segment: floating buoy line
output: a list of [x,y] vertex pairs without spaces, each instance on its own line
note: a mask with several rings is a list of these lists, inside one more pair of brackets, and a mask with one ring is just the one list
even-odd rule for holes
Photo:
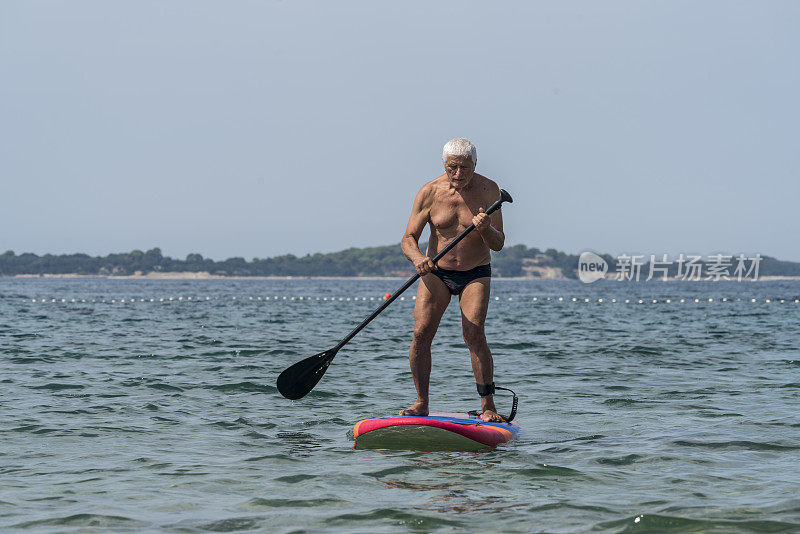
[[[192,296],[146,297],[94,298],[72,298],[52,297],[24,299],[26,303],[60,303],[78,304],[89,303],[122,304],[145,303],[200,303],[213,301],[252,302],[264,301],[341,302],[354,302],[379,301],[387,299],[387,295],[377,297],[373,296],[369,297],[358,296],[342,297],[274,296]],[[800,298],[731,298],[725,297],[719,298],[707,297],[703,298],[693,297],[669,298],[617,298],[555,297],[551,296],[533,297],[503,297],[495,296],[493,301],[548,303],[644,304],[725,303],[758,303],[769,304],[800,303]],[[406,297],[401,296],[398,300],[405,301],[416,301],[416,296]]]

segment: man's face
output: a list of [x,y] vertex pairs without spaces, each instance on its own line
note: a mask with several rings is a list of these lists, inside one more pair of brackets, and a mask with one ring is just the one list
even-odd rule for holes
[[445,165],[445,171],[449,179],[452,186],[457,190],[465,188],[469,183],[473,176],[475,167],[470,156],[455,156],[451,155],[446,158]]

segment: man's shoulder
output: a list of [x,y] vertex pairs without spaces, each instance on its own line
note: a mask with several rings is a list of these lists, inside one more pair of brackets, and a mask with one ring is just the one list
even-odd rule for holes
[[428,195],[432,195],[444,186],[446,186],[446,175],[442,175],[432,179],[423,185],[419,190],[419,194]]
[[491,195],[493,198],[499,195],[500,188],[496,182],[485,176],[475,173],[472,180],[475,180],[475,186],[477,186],[478,190],[485,194]]
[[424,184],[417,193],[415,203],[422,208],[429,208],[435,201],[437,195],[437,191],[441,189],[441,177],[437,177]]

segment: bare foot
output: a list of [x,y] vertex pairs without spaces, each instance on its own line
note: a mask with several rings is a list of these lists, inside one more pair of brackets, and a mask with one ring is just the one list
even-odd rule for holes
[[481,419],[485,422],[503,422],[504,420],[496,411],[489,409],[483,411],[481,415]]
[[428,409],[428,404],[425,402],[417,401],[410,407],[399,412],[399,415],[404,416],[427,416],[429,412]]

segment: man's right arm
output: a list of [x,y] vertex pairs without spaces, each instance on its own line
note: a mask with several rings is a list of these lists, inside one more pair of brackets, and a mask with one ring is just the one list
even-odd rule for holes
[[415,268],[420,275],[428,274],[434,267],[432,261],[419,250],[419,239],[424,228],[430,219],[430,209],[433,198],[433,192],[427,183],[417,194],[413,203],[411,215],[409,219],[405,233],[401,241],[401,248],[405,256],[414,264]]

